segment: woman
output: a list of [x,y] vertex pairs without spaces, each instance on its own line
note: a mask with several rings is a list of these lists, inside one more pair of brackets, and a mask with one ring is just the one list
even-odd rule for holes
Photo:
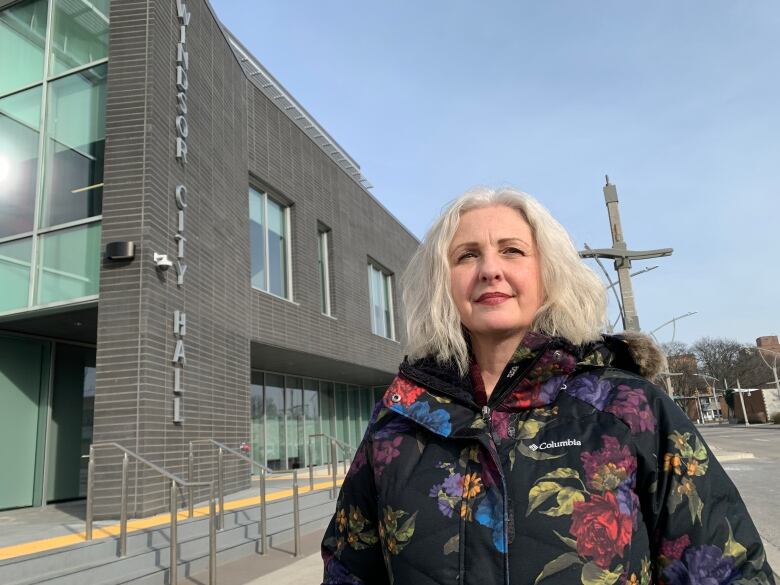
[[412,259],[404,280],[409,354],[376,410],[342,487],[335,515],[322,542],[326,584],[580,584],[765,584],[774,582],[758,535],[734,487],[683,412],[649,379],[664,368],[663,356],[649,339],[639,334],[600,335],[605,318],[605,288],[580,259],[567,233],[537,201],[518,191],[480,189],[462,195],[438,219]]

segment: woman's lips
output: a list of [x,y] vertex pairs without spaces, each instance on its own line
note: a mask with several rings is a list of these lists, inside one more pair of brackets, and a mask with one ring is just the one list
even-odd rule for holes
[[501,293],[485,293],[479,297],[476,301],[478,303],[488,305],[497,305],[502,303],[511,297],[508,295]]

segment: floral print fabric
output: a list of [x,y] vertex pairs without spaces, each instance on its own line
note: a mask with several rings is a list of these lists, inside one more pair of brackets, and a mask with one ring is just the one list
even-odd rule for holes
[[[324,583],[430,585],[444,583],[473,584],[694,585],[770,585],[774,583],[758,536],[730,480],[711,455],[684,413],[655,386],[632,372],[611,368],[609,342],[586,350],[537,334],[528,334],[518,348],[486,408],[452,388],[453,372],[442,371],[440,384],[429,369],[416,380],[415,369],[407,365],[386,392],[346,477],[334,516],[323,541]],[[475,388],[467,378],[462,386]]]

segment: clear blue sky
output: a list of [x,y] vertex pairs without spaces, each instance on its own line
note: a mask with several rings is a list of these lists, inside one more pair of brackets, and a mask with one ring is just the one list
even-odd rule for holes
[[[641,325],[649,331],[675,316],[695,310],[698,314],[678,322],[677,341],[691,342],[702,336],[732,337],[752,344],[757,336],[780,334],[780,49],[780,4],[770,0],[637,3],[621,1],[476,1],[448,0],[373,2],[347,0],[267,2],[211,0],[218,16],[361,166],[379,200],[420,238],[444,204],[470,186],[512,184],[538,197],[569,230],[578,246],[606,247],[612,243],[601,189],[605,172],[618,187],[625,237],[631,249],[674,247],[673,257],[635,264],[635,270],[654,263],[661,268],[633,279]],[[656,333],[662,342],[671,339],[671,325]]]

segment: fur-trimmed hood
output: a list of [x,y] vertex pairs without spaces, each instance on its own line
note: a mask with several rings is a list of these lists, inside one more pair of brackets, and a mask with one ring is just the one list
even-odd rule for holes
[[665,354],[649,335],[642,333],[630,331],[624,331],[616,334],[603,336],[603,344],[612,355],[611,366],[637,373],[651,381],[660,373],[669,370]]

